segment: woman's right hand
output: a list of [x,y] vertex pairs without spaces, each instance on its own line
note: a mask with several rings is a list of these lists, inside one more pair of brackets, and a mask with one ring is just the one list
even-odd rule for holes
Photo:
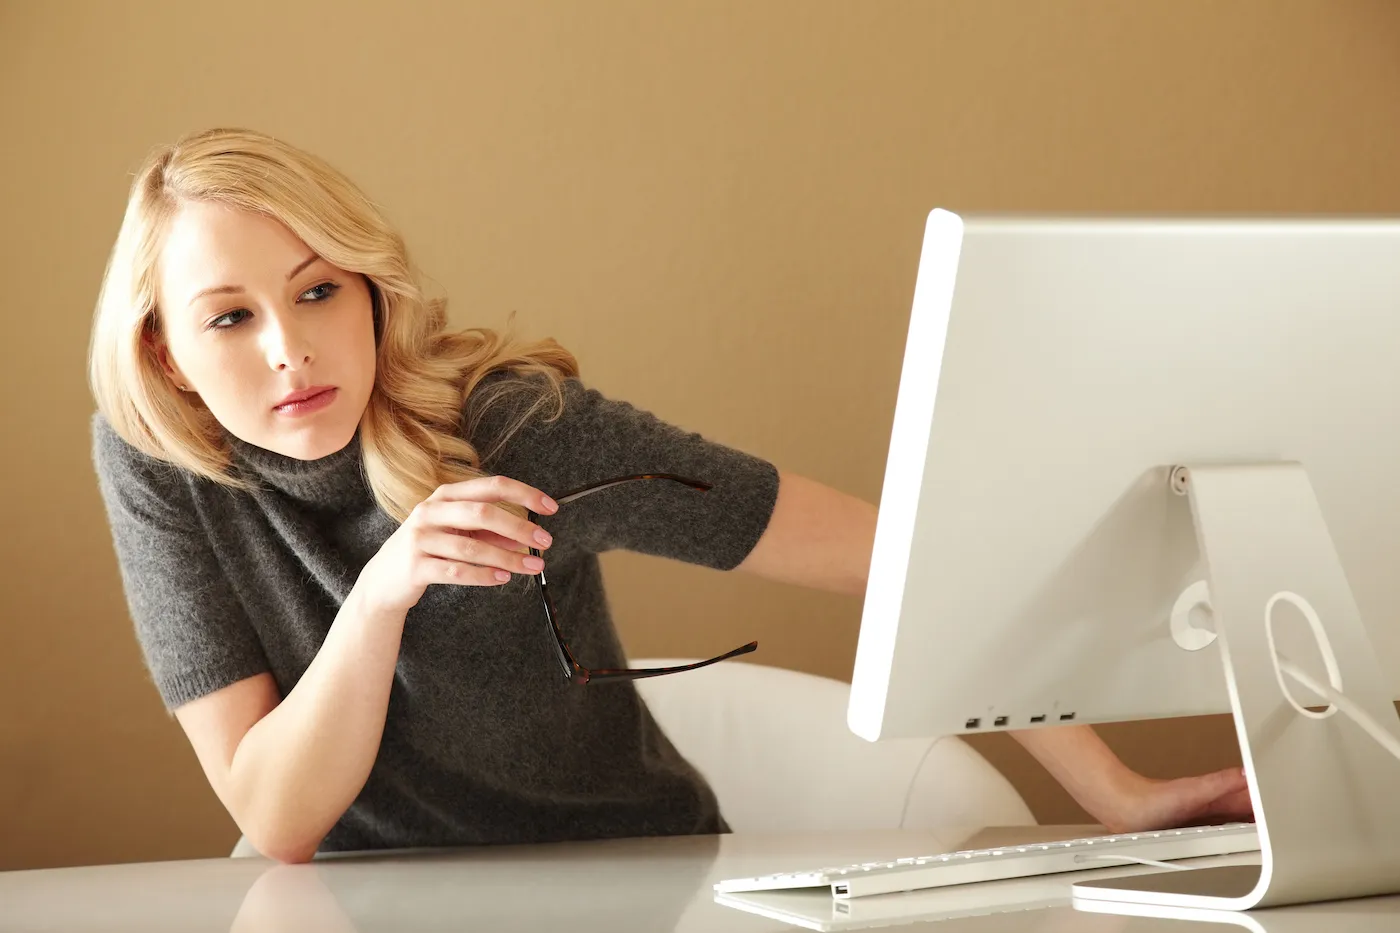
[[509,581],[514,573],[533,574],[541,571],[544,562],[519,550],[523,547],[544,550],[552,544],[550,536],[538,525],[500,508],[496,503],[511,502],[542,515],[553,514],[559,507],[540,490],[504,476],[490,476],[444,485],[417,506],[362,570],[356,585],[362,599],[379,611],[405,613],[419,601],[429,584],[439,583],[472,586],[497,586]]

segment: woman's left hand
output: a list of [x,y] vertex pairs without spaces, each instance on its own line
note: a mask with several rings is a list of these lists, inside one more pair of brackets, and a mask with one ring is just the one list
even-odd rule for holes
[[1243,769],[1236,767],[1205,774],[1166,780],[1148,778],[1127,767],[1090,726],[1078,725],[1010,733],[1052,774],[1089,815],[1112,833],[1171,828],[1180,826],[1253,820],[1252,805]]
[[1239,768],[1230,768],[1206,774],[1165,780],[1148,778],[1134,774],[1131,779],[1121,782],[1111,800],[1105,802],[1096,816],[1113,833],[1198,825],[1253,821],[1253,807],[1244,772]]

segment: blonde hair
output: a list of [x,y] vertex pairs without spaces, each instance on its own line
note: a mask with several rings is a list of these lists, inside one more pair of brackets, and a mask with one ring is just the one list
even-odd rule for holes
[[[402,239],[373,204],[349,179],[318,157],[265,134],[239,129],[210,129],[153,151],[138,171],[100,290],[89,351],[89,381],[99,410],[122,438],[143,452],[226,486],[246,485],[231,471],[228,439],[207,408],[173,386],[160,365],[161,324],[156,301],[157,263],[165,230],[182,201],[212,201],[277,219],[329,263],[366,278],[373,296],[377,350],[375,383],[360,425],[363,466],[375,499],[383,510],[400,522],[439,485],[481,476],[481,455],[464,436],[461,423],[463,402],[486,376],[500,370],[546,378],[526,382],[545,388],[500,435],[497,447],[552,398],[556,418],[563,405],[562,380],[579,374],[576,358],[552,339],[525,345],[484,328],[448,331],[444,299],[427,300]],[[483,410],[522,381],[508,379],[476,409]]]

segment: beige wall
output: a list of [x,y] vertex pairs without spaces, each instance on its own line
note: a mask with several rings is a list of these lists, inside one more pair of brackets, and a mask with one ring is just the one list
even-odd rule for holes
[[[578,353],[593,384],[678,422],[870,499],[877,499],[923,220],[928,208],[1164,212],[1400,212],[1400,6],[1383,0],[1076,2],[614,2],[363,4],[348,17],[332,3],[0,2],[0,274],[5,298],[0,360],[0,486],[7,494],[0,545],[0,868],[222,854],[237,836],[141,670],[89,464],[84,356],[90,311],[132,171],[147,146],[211,124],[245,124],[283,135],[336,161],[387,207],[464,324],[500,324],[513,309],[528,334],[556,336]],[[764,661],[843,678],[850,674],[859,602],[622,555],[606,564],[624,638],[632,653],[705,653],[756,636]],[[1165,777],[1237,760],[1228,724],[1214,720],[1114,727],[1104,731],[1133,765]],[[1047,821],[1082,818],[1007,740],[985,745]]]

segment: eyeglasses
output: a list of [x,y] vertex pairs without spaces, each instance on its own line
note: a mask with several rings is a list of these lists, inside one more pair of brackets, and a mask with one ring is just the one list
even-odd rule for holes
[[[550,595],[544,570],[534,575],[543,604],[545,614],[556,648],[556,656],[565,679],[571,683],[580,685],[602,680],[627,680],[659,676],[693,670],[757,650],[757,641],[752,642],[719,656],[685,665],[660,668],[616,669],[592,669],[584,667],[576,660],[563,637],[558,621],[558,616]],[[627,476],[604,481],[555,498],[560,507],[594,493],[625,483],[644,480],[665,480],[675,482],[700,492],[707,492],[712,488],[710,484],[673,475],[657,473]],[[527,512],[530,522],[538,522],[539,518],[534,512]],[[539,549],[529,548],[530,555],[542,557]]]

